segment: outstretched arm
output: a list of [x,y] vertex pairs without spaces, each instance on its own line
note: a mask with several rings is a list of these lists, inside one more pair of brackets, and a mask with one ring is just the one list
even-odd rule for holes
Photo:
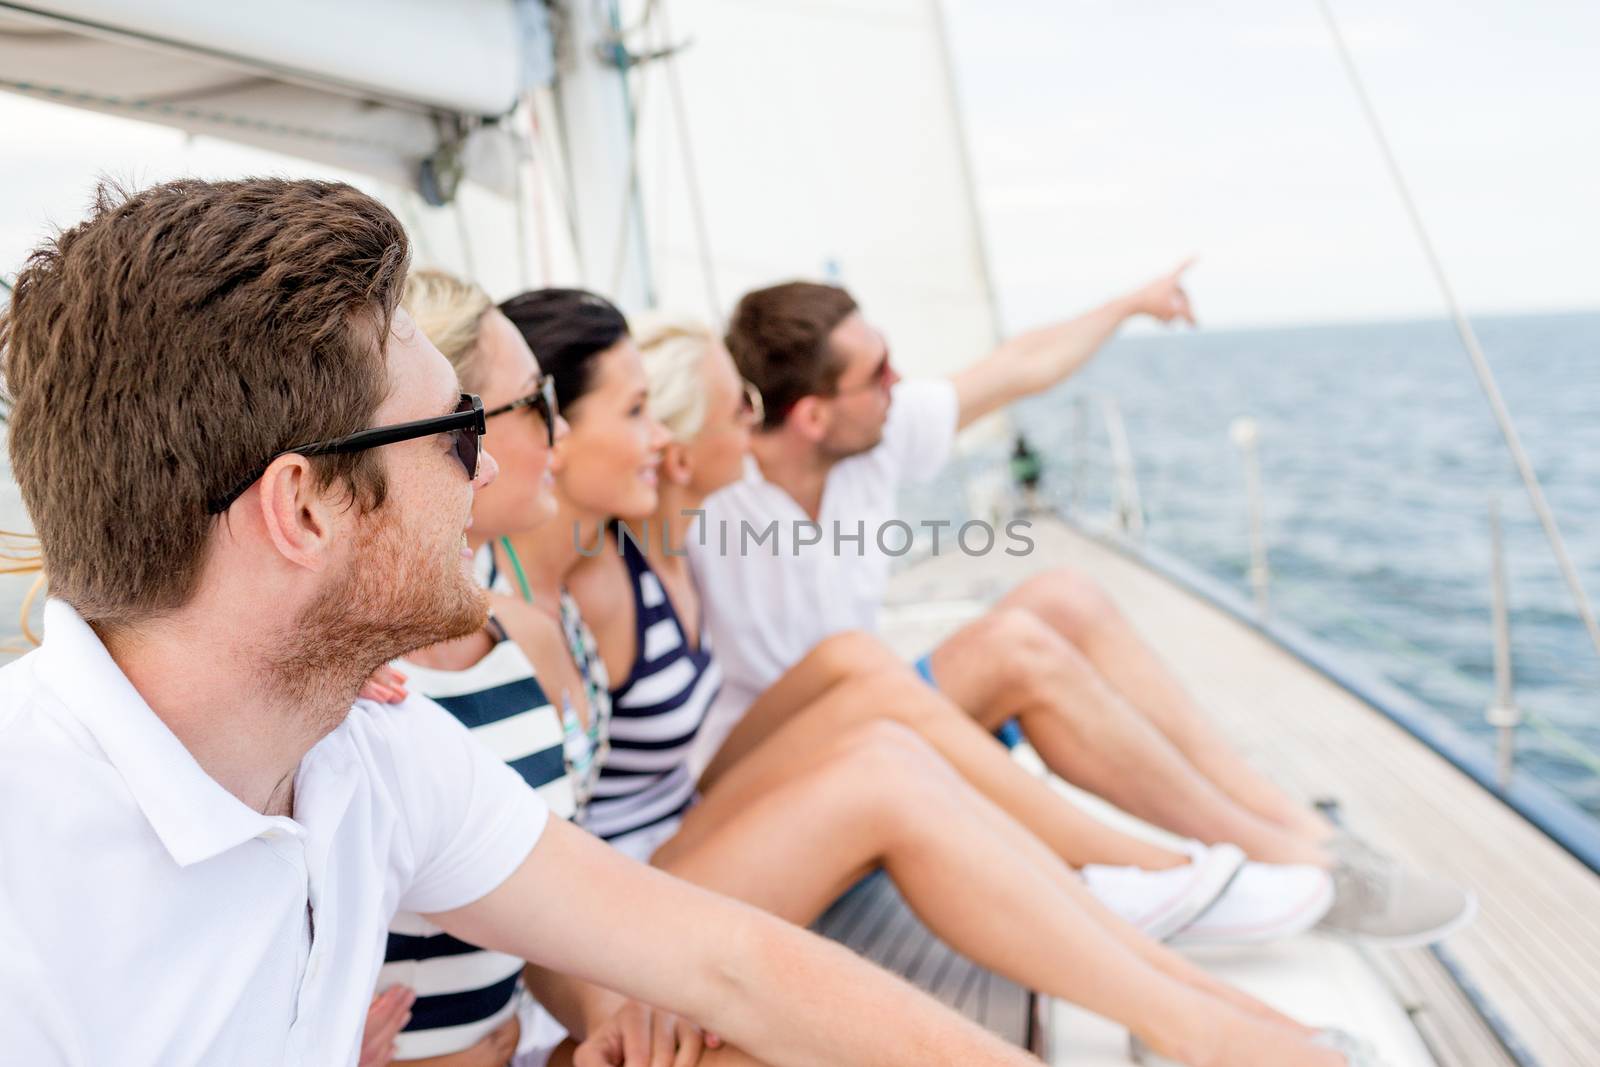
[[713,894],[627,859],[573,826],[553,819],[524,863],[495,890],[471,905],[431,917],[444,929],[465,940],[527,959],[692,1019],[775,1067],[820,1067],[842,1063],[926,1065],[1028,1064],[1031,1058],[844,949],[746,905]]
[[1128,319],[1144,314],[1166,323],[1180,319],[1194,326],[1195,318],[1180,280],[1192,261],[1187,261],[1171,272],[1092,311],[1071,320],[1027,331],[1002,343],[993,352],[953,375],[959,406],[958,426],[962,427],[1021,398],[1052,387],[1081,368]]

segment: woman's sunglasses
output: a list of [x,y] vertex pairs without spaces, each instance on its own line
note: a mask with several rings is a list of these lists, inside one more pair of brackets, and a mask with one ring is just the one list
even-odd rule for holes
[[542,375],[534,391],[523,397],[485,412],[485,417],[490,418],[516,410],[530,407],[541,416],[546,426],[548,445],[553,447],[555,440],[555,426],[558,412],[554,379],[549,375]]
[[480,399],[476,394],[462,393],[454,412],[445,415],[359,431],[342,437],[286,449],[274,455],[226,494],[213,500],[208,507],[213,515],[225,512],[267,469],[279,457],[294,454],[309,456],[352,453],[441,433],[449,433],[453,436],[454,452],[470,480],[476,480],[481,452],[480,440],[486,429],[486,416]]

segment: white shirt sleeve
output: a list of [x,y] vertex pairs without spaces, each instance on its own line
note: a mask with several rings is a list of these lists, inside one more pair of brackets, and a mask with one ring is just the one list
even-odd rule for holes
[[894,463],[901,479],[915,483],[931,480],[950,458],[956,433],[959,410],[954,383],[944,377],[901,381],[894,389],[882,446]]
[[425,913],[447,911],[470,904],[496,888],[522,863],[539,839],[550,815],[547,806],[534,790],[498,756],[472,737],[466,727],[432,701],[415,695],[397,707],[384,709],[393,717],[395,762],[399,800],[408,824],[402,832],[411,845],[410,879],[400,887],[399,906],[402,911]]

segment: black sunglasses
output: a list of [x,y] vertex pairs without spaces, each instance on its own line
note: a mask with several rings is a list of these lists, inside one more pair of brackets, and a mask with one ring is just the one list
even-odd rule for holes
[[541,416],[546,426],[548,446],[553,447],[556,435],[555,428],[558,411],[555,382],[552,376],[543,374],[533,392],[521,398],[512,401],[485,412],[485,417],[490,418],[524,408],[531,408]]
[[835,397],[845,396],[873,389],[886,389],[890,382],[893,370],[889,355],[887,351],[880,362],[875,366],[870,378],[866,381],[853,387],[841,389],[836,387],[831,395]]
[[480,439],[486,430],[486,416],[480,399],[476,394],[462,393],[454,411],[446,415],[363,430],[341,437],[283,450],[264,463],[226,494],[213,500],[209,506],[211,514],[224,513],[266,470],[277,458],[292,454],[307,456],[351,453],[442,433],[451,433],[454,439],[454,452],[471,481],[476,479],[481,451]]

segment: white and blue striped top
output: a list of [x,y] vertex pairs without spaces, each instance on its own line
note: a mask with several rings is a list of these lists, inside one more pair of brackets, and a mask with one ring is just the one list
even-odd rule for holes
[[677,614],[644,554],[624,530],[617,539],[633,585],[636,628],[635,663],[625,680],[611,690],[610,749],[584,816],[584,826],[609,841],[680,818],[694,800],[696,784],[688,766],[688,752],[721,683],[721,672],[703,627],[695,648],[690,646]]
[[[377,989],[403,983],[417,993],[410,1022],[397,1039],[397,1060],[414,1059],[460,1051],[478,1042],[514,1012],[522,960],[461,942],[418,915],[400,914],[392,923]],[[525,654],[490,620],[498,642],[478,664],[461,671],[436,670],[401,661],[410,687],[438,702],[539,792],[555,816],[570,819],[575,815],[574,791],[563,760],[563,733],[559,715],[543,691]]]

